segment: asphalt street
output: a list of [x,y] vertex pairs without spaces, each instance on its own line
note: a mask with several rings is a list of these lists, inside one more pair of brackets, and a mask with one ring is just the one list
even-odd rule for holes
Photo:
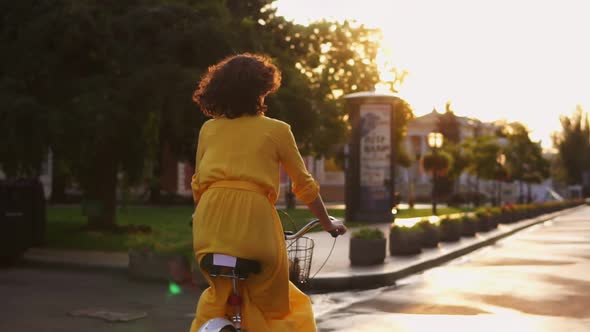
[[[0,271],[0,331],[27,332],[31,331],[50,332],[92,332],[96,331],[123,332],[140,331],[144,332],[175,331],[188,331],[193,316],[199,293],[185,290],[178,295],[171,292],[168,285],[159,283],[131,281],[125,274],[69,271],[59,270],[20,268],[5,268]],[[72,316],[73,311],[85,310],[104,311],[132,316],[136,314],[146,314],[146,317],[126,322],[111,322],[102,319]]]

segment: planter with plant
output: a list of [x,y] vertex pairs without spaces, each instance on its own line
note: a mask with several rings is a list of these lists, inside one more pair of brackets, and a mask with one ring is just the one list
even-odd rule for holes
[[422,239],[421,243],[422,247],[427,248],[432,248],[437,247],[440,240],[440,231],[438,223],[437,224],[438,219],[424,217],[417,223],[422,229],[423,233],[422,234]]
[[464,237],[474,237],[477,231],[477,221],[475,217],[467,215],[462,216],[461,221],[462,227],[462,231],[461,235]]
[[513,209],[513,205],[511,204],[506,204],[501,207],[501,214],[500,223],[509,224],[515,222],[516,220],[514,216]]
[[486,208],[486,213],[488,217],[488,224],[490,228],[490,230],[492,229],[496,229],[499,223],[500,215],[500,209],[495,207],[491,208],[490,207]]
[[491,230],[490,226],[487,213],[483,210],[477,210],[475,213],[477,229],[477,232],[487,232]]
[[458,218],[452,218],[447,215],[442,218],[440,222],[440,240],[443,242],[455,242],[460,240],[462,233],[462,220]]
[[516,204],[514,208],[515,212],[515,217],[516,221],[520,221],[528,218],[525,206],[521,204],[517,205]]
[[358,266],[381,264],[384,262],[386,251],[386,240],[383,232],[376,228],[363,227],[353,233],[350,240],[349,257],[351,265]]
[[412,255],[420,253],[422,249],[421,242],[422,244],[422,236],[423,232],[422,227],[416,224],[410,227],[393,224],[390,230],[389,239],[389,248],[391,256]]
[[175,273],[184,268],[190,275],[192,256],[192,243],[179,241],[175,242],[165,241],[157,241],[148,235],[136,235],[129,240],[129,263],[128,270],[131,277],[140,279],[165,281],[176,279]]

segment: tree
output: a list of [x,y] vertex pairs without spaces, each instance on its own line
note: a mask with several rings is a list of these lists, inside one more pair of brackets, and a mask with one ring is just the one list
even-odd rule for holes
[[[161,144],[168,143],[172,146],[187,146],[174,143],[196,138],[195,127],[202,119],[190,99],[195,79],[194,68],[201,70],[231,50],[227,41],[231,40],[221,24],[224,20],[222,9],[214,1],[191,8],[181,3],[168,3],[160,1],[89,1],[47,0],[7,5],[2,25],[12,27],[2,35],[2,40],[9,50],[3,54],[3,82],[15,84],[2,84],[2,96],[12,91],[5,86],[18,86],[18,92],[44,107],[30,116],[40,124],[45,117],[51,131],[39,151],[49,145],[59,159],[65,161],[83,189],[87,200],[95,201],[100,208],[97,213],[89,216],[89,223],[92,227],[111,228],[115,226],[116,187],[118,174],[123,174],[135,184],[142,176],[146,161],[156,156]],[[3,158],[3,167],[10,169],[9,163]]]
[[[442,149],[451,156],[453,162],[448,170],[445,175],[447,181],[452,182],[456,184],[458,179],[465,170],[468,165],[468,161],[462,148],[460,144],[456,144],[449,142],[444,142]],[[455,188],[451,188],[453,192],[456,191],[456,186]]]
[[476,189],[479,193],[479,179],[494,180],[497,173],[497,164],[496,159],[500,152],[501,148],[497,141],[496,137],[492,136],[476,136],[465,140],[461,147],[465,150],[465,155],[468,162],[467,171],[471,174],[477,177]]
[[451,103],[447,102],[445,106],[445,113],[438,116],[438,120],[436,124],[437,131],[443,134],[446,143],[458,144],[461,140],[460,133],[460,126],[456,116],[451,108]]
[[441,176],[446,174],[451,167],[453,162],[452,156],[444,151],[428,153],[422,157],[422,164],[424,169],[428,172],[436,173],[437,176]]
[[[204,117],[190,99],[199,77],[208,66],[233,53],[248,51],[269,54],[283,71],[283,88],[268,100],[270,115],[290,123],[304,153],[325,156],[335,153],[333,146],[344,141],[348,128],[342,106],[334,91],[350,92],[372,87],[378,79],[375,57],[377,46],[373,30],[344,23],[321,22],[307,26],[298,25],[277,16],[266,0],[225,1],[207,0],[134,0],[124,1],[25,0],[0,3],[0,41],[5,49],[0,54],[0,98],[5,106],[0,113],[3,140],[0,144],[0,164],[11,175],[36,173],[49,148],[62,175],[71,175],[82,187],[86,200],[99,202],[100,213],[88,217],[91,227],[113,228],[115,224],[116,186],[120,175],[133,184],[145,178],[159,179],[162,151],[169,150],[180,160],[194,160],[196,138]],[[401,136],[403,126],[412,115],[409,106],[404,101],[396,118]],[[158,183],[154,181],[153,194],[157,197]]]
[[539,183],[549,175],[549,163],[542,155],[542,149],[539,143],[533,142],[530,138],[528,129],[521,123],[515,122],[503,125],[499,134],[507,139],[508,144],[505,150],[506,162],[506,166],[512,180],[519,181],[519,196],[518,200],[521,204],[525,201],[525,197],[523,188],[523,184],[526,184],[528,189],[527,200],[531,201],[530,192],[530,185],[533,183]]
[[550,165],[549,161],[544,158],[542,154],[542,149],[540,144],[535,144],[532,149],[529,158],[526,163],[528,170],[524,175],[523,180],[527,185],[527,203],[531,203],[533,199],[531,195],[531,185],[540,183],[550,175]]
[[445,113],[438,116],[436,126],[437,131],[443,134],[444,139],[443,146],[443,150],[450,154],[454,162],[448,172],[439,179],[439,184],[438,189],[441,194],[449,194],[453,192],[455,188],[456,180],[462,173],[466,165],[465,159],[462,155],[461,149],[458,145],[461,139],[460,128],[460,124],[451,107],[451,103],[449,100],[445,106]]
[[564,170],[562,173],[567,184],[572,185],[582,183],[583,175],[584,172],[590,170],[590,124],[588,119],[588,115],[579,104],[571,117],[563,116],[560,119],[562,127],[562,131],[553,135],[553,144],[558,152],[558,159],[560,167]]
[[[310,108],[311,114],[305,118],[293,112],[294,108],[280,107],[289,105],[272,105],[270,114],[291,123],[295,135],[301,145],[301,152],[319,157],[336,155],[338,151],[333,148],[344,142],[348,134],[347,118],[340,95],[356,91],[371,90],[380,78],[375,60],[378,46],[375,36],[377,31],[361,26],[354,26],[347,22],[342,23],[325,21],[315,22],[306,26],[295,24],[277,15],[269,8],[267,17],[262,19],[265,33],[273,36],[267,39],[273,42],[269,47],[273,54],[279,54],[279,62],[282,68],[287,68],[291,78],[296,78],[298,74],[305,79],[306,91],[297,86],[295,96],[307,97],[307,105],[303,101],[299,102],[292,98],[295,106],[306,106]],[[286,95],[290,89],[290,86],[281,88]],[[280,92],[276,97],[281,97]]]
[[426,171],[430,171],[432,174],[432,213],[436,215],[437,212],[436,207],[436,198],[439,194],[438,185],[439,177],[445,175],[448,170],[451,166],[452,162],[452,156],[444,151],[440,152],[436,150],[432,150],[434,151],[422,157],[422,163],[423,167]]
[[46,97],[52,97],[50,87],[46,84],[46,80],[55,61],[50,38],[55,31],[53,27],[54,17],[60,13],[53,5],[56,1],[38,1],[26,0],[15,2],[4,1],[0,3],[0,38],[3,48],[0,54],[0,102],[4,105],[0,109],[0,132],[2,136],[0,143],[0,164],[8,177],[35,176],[40,173],[41,164],[47,155],[50,139],[50,129],[53,119],[50,112],[52,107],[43,102]]

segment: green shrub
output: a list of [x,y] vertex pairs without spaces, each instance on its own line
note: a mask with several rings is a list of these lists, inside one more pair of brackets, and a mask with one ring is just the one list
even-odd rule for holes
[[431,222],[429,218],[422,218],[417,224],[423,231],[422,235],[422,239],[421,243],[422,247],[431,248],[436,247],[440,241],[440,231],[438,223]]
[[169,254],[180,254],[185,255],[188,257],[192,257],[193,249],[192,239],[189,239],[182,241],[166,237],[165,233],[163,237],[158,238],[151,234],[137,234],[130,237],[127,242],[128,248],[139,251],[146,252],[153,252],[166,255]]
[[367,239],[384,239],[385,237],[384,233],[379,229],[375,228],[365,227],[363,227],[359,229],[352,233],[352,237],[354,238]]
[[476,218],[485,218],[489,215],[488,214],[485,210],[481,209],[479,209],[475,211],[475,214]]
[[462,228],[462,236],[466,237],[470,237],[474,236],[477,231],[477,221],[475,217],[470,216],[466,214],[461,218]]
[[445,216],[440,222],[440,240],[446,242],[454,242],[459,240],[461,236],[462,232],[462,224],[461,219],[457,218],[452,218],[449,216]]
[[480,232],[485,232],[490,231],[491,227],[490,226],[489,218],[488,214],[484,212],[485,213],[476,213],[476,217],[477,231]]
[[389,243],[390,255],[409,255],[421,253],[421,245],[423,233],[422,227],[417,224],[411,227],[399,226],[394,224],[391,228],[389,237],[390,239]]
[[487,212],[492,216],[500,215],[502,212],[502,211],[501,207],[491,207],[487,209]]
[[452,165],[453,160],[452,155],[444,151],[440,151],[436,153],[427,153],[422,159],[422,164],[424,169],[429,172],[435,171],[439,173],[445,173]]

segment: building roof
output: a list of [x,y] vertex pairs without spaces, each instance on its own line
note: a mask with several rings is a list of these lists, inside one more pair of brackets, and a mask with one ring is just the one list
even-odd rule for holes
[[[433,109],[433,111],[429,113],[422,116],[417,117],[409,122],[412,123],[423,125],[431,124],[435,125],[440,117],[445,113],[440,113]],[[495,127],[495,123],[484,122],[478,119],[468,117],[464,116],[460,116],[456,115],[456,118],[460,125],[469,126],[473,126],[478,125],[486,127]]]
[[400,98],[394,94],[390,92],[386,92],[368,91],[362,91],[364,92],[359,92],[348,94],[343,96],[343,98],[347,99],[360,98],[381,97],[389,97]]
[[[416,132],[432,131],[437,126],[438,120],[444,113],[438,113],[435,109],[433,111],[429,113],[422,116],[417,117],[411,120],[408,124],[408,133]],[[479,127],[483,129],[492,130],[496,128],[496,124],[487,122],[482,122],[481,120],[464,116],[455,116],[459,124],[459,127],[464,129],[471,128]]]

